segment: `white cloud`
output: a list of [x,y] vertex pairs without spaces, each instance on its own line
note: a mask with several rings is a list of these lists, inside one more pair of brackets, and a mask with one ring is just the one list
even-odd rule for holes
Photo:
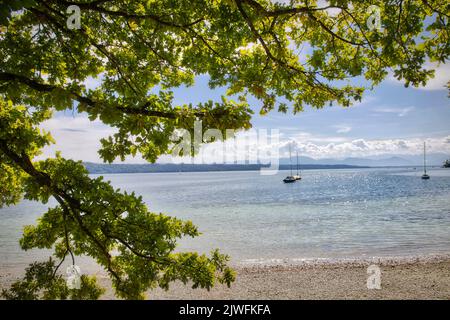
[[[438,90],[448,90],[446,86],[448,81],[450,80],[450,64],[444,64],[436,65],[438,64],[427,63],[424,67],[429,70],[434,68],[435,74],[434,78],[430,79],[425,86],[418,87],[413,89],[422,90],[427,90],[431,91]],[[404,84],[404,81],[399,81],[392,74],[388,77],[388,81],[396,83]]]
[[87,117],[83,116],[69,117],[71,116],[57,116],[42,123],[40,127],[45,130],[50,132],[57,143],[46,147],[43,153],[38,159],[53,157],[56,151],[61,151],[63,157],[79,160],[97,162],[101,162],[97,152],[100,147],[100,139],[108,136],[114,133],[115,130],[103,124],[100,120],[90,121]]
[[[307,141],[321,144],[328,143],[338,143],[348,141],[348,139],[344,137],[340,136],[332,136],[318,135],[314,135],[308,132],[295,132],[295,133],[288,135],[281,133],[281,137],[283,138],[292,139],[299,141]],[[290,131],[299,130],[297,129],[293,129]],[[282,131],[286,131],[284,127]]]
[[[294,140],[290,141],[293,151],[299,151],[300,154],[318,159],[323,158],[332,158],[361,157],[367,157],[388,154],[418,155],[422,152],[424,139],[414,138],[410,139],[390,139],[370,140],[360,139],[339,143],[318,144],[307,141],[301,142]],[[428,152],[433,153],[450,152],[450,137],[444,138],[434,138],[426,139]],[[285,143],[280,144],[282,156],[288,155],[286,152]]]
[[336,125],[332,127],[336,129],[336,133],[347,133],[351,131],[352,129],[352,127],[346,125],[340,124],[342,125]]
[[450,144],[450,135],[445,138],[445,142]]
[[[259,145],[257,139],[253,139],[249,141],[248,149],[243,148],[226,149],[227,156],[233,155],[231,158],[241,161],[248,159],[248,154],[247,149],[257,154],[257,150],[263,150],[265,155],[269,149],[271,154],[278,154],[280,158],[288,158],[290,149],[292,154],[299,153],[299,155],[319,159],[329,158],[342,159],[349,157],[368,157],[385,156],[390,154],[395,155],[420,155],[423,151],[423,145],[424,139],[419,138],[397,139],[377,139],[371,140],[361,139],[357,139],[340,142],[331,142],[327,143],[319,142],[313,142],[314,136],[304,133],[294,138],[286,139],[273,143]],[[450,136],[425,139],[427,146],[428,153],[440,153],[445,152],[450,153]],[[214,146],[210,145],[202,148],[202,156],[196,158],[197,163],[221,163],[216,156],[218,154],[209,153],[208,149],[217,151],[224,147],[222,143],[214,143]],[[190,158],[184,158],[182,162],[191,162]],[[165,157],[164,162],[171,161],[169,157]]]
[[411,107],[398,108],[390,107],[381,107],[374,109],[375,112],[384,113],[391,113],[396,114],[400,117],[404,117],[405,116],[415,109],[415,108],[411,106]]
[[419,87],[416,89],[425,90],[447,90],[446,84],[450,79],[450,64],[442,64],[439,66],[430,66],[428,67],[435,68],[435,77],[432,79],[430,79],[425,87]]

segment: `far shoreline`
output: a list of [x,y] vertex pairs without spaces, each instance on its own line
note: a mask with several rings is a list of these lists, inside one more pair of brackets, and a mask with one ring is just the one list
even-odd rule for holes
[[[90,175],[94,175],[99,176],[103,175],[134,174],[163,174],[208,173],[253,172],[257,172],[269,167],[260,165],[221,164],[206,164],[202,165],[190,164],[134,164],[114,163],[112,164],[83,162],[83,164],[88,171]],[[395,166],[367,166],[338,164],[334,165],[325,165],[305,164],[299,166],[299,171],[334,170],[365,170],[370,169],[377,170],[396,170],[409,170],[421,172],[421,165]],[[280,172],[288,172],[291,166],[283,164],[276,170]],[[439,165],[429,165],[428,170],[446,169]],[[292,170],[296,170],[295,165]]]
[[[184,173],[217,172],[252,172],[269,169],[270,165],[252,164],[186,164],[164,163],[153,163],[135,164],[115,163],[111,164],[101,163],[83,162],[83,164],[90,174],[96,175],[107,174],[131,174],[164,173]],[[299,166],[299,170],[325,170],[360,169],[370,169],[373,167],[365,166],[338,164],[323,165],[315,164],[304,164]],[[279,171],[283,171],[290,170],[291,166],[284,164],[280,164],[277,169]]]

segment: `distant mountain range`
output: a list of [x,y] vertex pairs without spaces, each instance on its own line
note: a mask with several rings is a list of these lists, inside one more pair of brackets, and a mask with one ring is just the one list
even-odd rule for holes
[[[256,164],[174,164],[170,163],[164,164],[159,163],[151,164],[104,164],[85,162],[84,164],[88,171],[95,174],[120,173],[136,173],[169,172],[196,172],[219,171],[245,171],[258,170],[264,165]],[[422,155],[404,156],[395,155],[385,156],[381,155],[376,157],[359,158],[351,157],[343,159],[315,159],[303,156],[299,157],[300,169],[304,170],[313,169],[336,169],[357,168],[380,167],[420,167],[423,163],[423,159]],[[448,157],[446,154],[435,153],[427,155],[427,162],[429,166],[441,166]],[[280,158],[280,170],[286,170],[290,168],[290,163],[289,158]],[[294,170],[296,165],[296,158],[292,157],[292,162]]]
[[[322,159],[315,159],[308,157],[299,157],[299,164],[312,164],[335,165],[343,164],[347,165],[358,166],[381,167],[400,166],[423,166],[423,155],[380,155],[375,157],[362,157],[360,158],[352,157],[341,159],[330,159],[326,158]],[[446,159],[449,159],[449,155],[442,153],[433,153],[431,154],[427,154],[427,164],[431,166],[441,166]],[[289,158],[284,158],[279,160],[281,164],[289,164]],[[296,159],[293,155],[291,163],[296,164]]]

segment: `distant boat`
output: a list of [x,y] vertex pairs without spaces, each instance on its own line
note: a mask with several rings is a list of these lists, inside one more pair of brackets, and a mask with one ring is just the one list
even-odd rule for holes
[[287,176],[284,180],[283,178],[283,182],[286,183],[292,183],[297,181],[297,179],[293,176]]
[[292,166],[291,151],[291,147],[289,144],[290,161],[290,176],[288,176],[284,179],[283,180],[284,183],[292,183],[297,181],[297,180],[292,174]]
[[442,167],[445,168],[450,168],[450,159],[448,160],[447,160],[444,162]]
[[298,151],[296,154],[297,162],[296,170],[297,169],[296,175],[292,176],[296,179],[294,180],[300,180],[302,179],[299,172],[299,164]]
[[426,167],[426,142],[424,142],[424,173],[421,178],[425,180],[431,179],[429,178],[431,177],[427,174]]

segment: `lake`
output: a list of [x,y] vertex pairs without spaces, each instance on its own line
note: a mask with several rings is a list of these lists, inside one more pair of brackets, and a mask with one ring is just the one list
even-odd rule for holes
[[[152,212],[162,212],[184,219],[192,220],[203,234],[198,238],[181,240],[178,250],[194,250],[204,252],[217,248],[231,256],[233,263],[250,263],[288,261],[315,258],[340,259],[344,258],[403,257],[450,254],[450,170],[430,169],[431,180],[420,180],[421,170],[395,168],[384,169],[305,170],[302,174],[302,180],[292,184],[285,184],[281,181],[290,172],[281,172],[273,176],[261,176],[258,171],[181,173],[122,174],[105,175],[105,179],[111,181],[113,186],[142,195]],[[18,243],[23,225],[32,224],[45,209],[45,205],[29,202],[21,202],[18,206],[0,209],[0,267],[5,270],[24,266],[35,259],[44,258],[49,252],[39,250],[24,252],[19,249]]]

